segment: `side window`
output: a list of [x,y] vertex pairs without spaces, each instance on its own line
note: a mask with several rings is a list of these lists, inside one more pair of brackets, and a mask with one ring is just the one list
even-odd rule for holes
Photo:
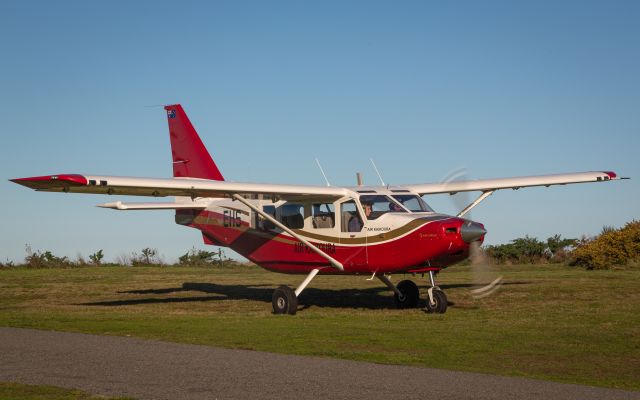
[[335,227],[335,216],[334,205],[331,203],[314,203],[311,208],[312,216],[312,222],[313,228],[321,229],[324,228],[331,228]]
[[[261,217],[257,216],[258,217],[258,221],[257,225],[259,229],[267,230],[271,230],[275,228],[275,226],[272,222],[265,219]],[[276,214],[276,210],[275,206],[271,205],[265,205],[267,206],[263,206],[263,211],[268,214],[274,218],[275,218]]]
[[297,204],[285,203],[280,208],[280,222],[289,228],[294,229],[300,229],[304,227],[304,206],[301,204]]
[[341,203],[341,232],[360,232],[363,227],[363,222],[361,217],[357,209],[355,202],[353,200]]

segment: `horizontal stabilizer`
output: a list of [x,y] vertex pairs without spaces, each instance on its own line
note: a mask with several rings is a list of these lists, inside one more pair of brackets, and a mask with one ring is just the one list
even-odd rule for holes
[[124,203],[120,201],[116,202],[113,202],[97,205],[97,207],[119,210],[159,210],[166,209],[170,210],[183,209],[206,209],[208,202],[151,202]]

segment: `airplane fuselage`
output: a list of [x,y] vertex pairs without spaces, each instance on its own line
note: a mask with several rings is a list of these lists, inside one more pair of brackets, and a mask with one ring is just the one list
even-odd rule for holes
[[[461,228],[468,220],[428,211],[411,211],[407,208],[381,213],[374,218],[364,216],[358,193],[354,191],[353,195],[330,202],[320,203],[312,199],[295,201],[252,200],[253,204],[267,212],[324,252],[339,261],[345,267],[343,272],[330,267],[326,259],[318,255],[307,245],[283,230],[271,224],[255,212],[237,201],[229,199],[216,199],[204,210],[176,210],[176,223],[201,230],[205,243],[228,247],[253,262],[268,270],[285,273],[306,273],[319,267],[322,273],[370,274],[377,273],[421,272],[439,270],[469,257],[469,244],[461,238]],[[354,214],[362,219],[362,224],[357,231],[348,225]],[[382,193],[378,191],[367,196],[384,196],[392,203],[393,193]]]

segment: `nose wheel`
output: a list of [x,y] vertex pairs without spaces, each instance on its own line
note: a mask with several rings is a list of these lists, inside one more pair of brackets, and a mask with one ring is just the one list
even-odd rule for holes
[[446,312],[448,304],[447,298],[444,292],[439,289],[432,288],[428,290],[431,291],[430,296],[428,296],[426,300],[425,311],[428,313],[438,313],[442,314]]
[[442,314],[446,312],[448,304],[447,298],[445,294],[435,283],[435,276],[434,271],[429,271],[429,275],[431,286],[428,290],[428,295],[426,299],[425,311],[428,313],[438,313]]

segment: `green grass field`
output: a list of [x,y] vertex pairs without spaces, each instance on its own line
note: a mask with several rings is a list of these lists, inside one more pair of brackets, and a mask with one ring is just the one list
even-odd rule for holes
[[52,386],[32,385],[26,385],[14,383],[0,383],[0,399],[13,400],[128,400],[132,398],[112,398],[101,396],[91,395],[85,392],[78,390],[61,388]]
[[[286,284],[295,287],[304,277],[270,273],[255,267],[214,268],[134,267],[103,267],[64,269],[38,269],[12,268],[0,270],[0,326],[6,326],[152,338],[161,340],[306,355],[310,355],[547,379],[556,381],[636,390],[640,387],[640,270],[588,271],[556,265],[501,267],[506,282],[497,293],[486,299],[474,300],[469,291],[471,275],[468,267],[454,267],[439,276],[439,284],[447,293],[451,305],[445,315],[424,314],[420,309],[396,310],[391,293],[378,280],[366,281],[364,277],[318,276],[300,298],[300,308],[296,316],[271,315],[271,292],[277,285]],[[415,281],[424,289],[427,280],[416,276]],[[403,277],[393,276],[396,283]]]

